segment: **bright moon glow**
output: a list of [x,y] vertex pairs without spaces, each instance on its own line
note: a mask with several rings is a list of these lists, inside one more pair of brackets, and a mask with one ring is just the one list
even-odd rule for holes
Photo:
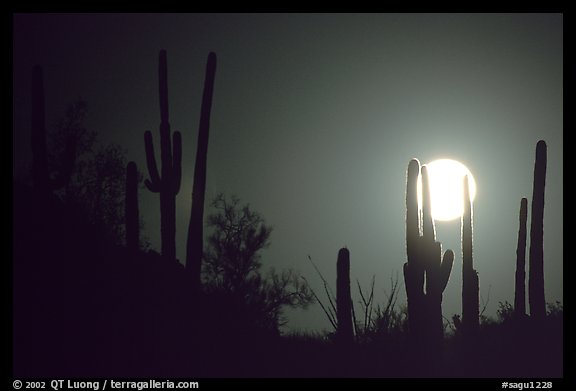
[[[425,165],[427,167],[431,197],[432,216],[434,220],[447,221],[462,217],[463,211],[463,180],[465,175],[468,175],[470,196],[473,201],[476,194],[476,184],[471,172],[465,165],[457,161],[449,159],[439,159]],[[419,205],[422,205],[421,176],[418,181],[418,197]]]

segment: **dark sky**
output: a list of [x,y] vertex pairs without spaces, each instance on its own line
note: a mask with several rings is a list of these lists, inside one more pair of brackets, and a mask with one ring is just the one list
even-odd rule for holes
[[[171,126],[183,133],[183,173],[181,190],[177,200],[177,231],[178,257],[184,260],[202,86],[207,55],[213,50],[218,56],[208,158],[207,201],[218,192],[235,194],[262,214],[274,228],[271,247],[262,254],[265,267],[292,267],[302,272],[321,294],[320,282],[306,257],[309,253],[334,287],[336,254],[343,245],[350,249],[352,279],[358,278],[367,289],[372,274],[376,275],[376,299],[383,302],[390,277],[397,273],[403,284],[402,266],[405,261],[405,172],[410,158],[417,157],[423,163],[439,158],[458,159],[472,171],[478,187],[474,208],[474,262],[479,274],[482,299],[489,299],[487,314],[494,315],[500,301],[513,301],[518,212],[521,196],[531,199],[534,155],[537,141],[544,138],[549,146],[544,230],[546,301],[563,300],[563,17],[559,14],[130,14],[59,15],[14,15],[14,175],[23,175],[29,162],[30,70],[35,63],[44,66],[48,122],[62,115],[67,104],[81,95],[91,108],[87,126],[100,134],[102,141],[120,143],[146,176],[143,131],[151,129],[157,142],[159,115],[157,88],[157,51],[167,49]],[[456,252],[455,264],[444,298],[444,316],[461,312],[461,259],[459,222],[437,222],[438,240]],[[141,209],[153,247],[159,248],[159,196],[141,191]],[[290,313],[290,327],[317,330],[330,327],[318,305],[305,312]],[[399,303],[406,300],[402,284]]]

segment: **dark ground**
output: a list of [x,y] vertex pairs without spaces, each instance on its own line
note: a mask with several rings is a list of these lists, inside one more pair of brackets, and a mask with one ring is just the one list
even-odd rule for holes
[[447,337],[441,350],[425,354],[417,347],[411,347],[406,334],[376,338],[372,342],[354,346],[351,352],[344,354],[327,336],[282,336],[247,327],[241,310],[232,308],[221,297],[193,295],[188,291],[184,269],[179,263],[168,264],[155,252],[131,254],[125,248],[107,244],[100,230],[84,222],[80,212],[55,200],[39,201],[33,191],[25,186],[15,185],[13,195],[13,376],[18,377],[283,377],[457,377],[546,378],[563,376],[563,317],[550,317],[540,324],[512,321],[487,325],[473,344],[467,344],[458,336]]

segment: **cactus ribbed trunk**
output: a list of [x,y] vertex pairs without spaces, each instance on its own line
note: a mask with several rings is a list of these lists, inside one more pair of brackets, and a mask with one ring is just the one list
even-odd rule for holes
[[418,243],[420,236],[420,231],[419,227],[420,223],[417,190],[417,186],[420,169],[419,160],[413,159],[409,164],[407,174],[406,207],[406,236],[407,262],[404,266],[404,271],[405,285],[407,297],[408,309],[409,331],[413,339],[418,339],[424,328],[424,319],[422,318],[424,305],[424,292],[422,288],[424,284],[424,267],[419,256]]
[[421,167],[422,185],[422,236],[419,240],[419,253],[422,258],[426,276],[426,280],[425,305],[424,310],[427,326],[424,331],[429,341],[438,341],[443,337],[442,314],[441,306],[442,292],[439,288],[438,284],[439,278],[439,269],[441,257],[441,244],[435,241],[435,228],[432,216],[431,201],[429,179],[426,166]]
[[138,196],[138,175],[136,163],[132,161],[127,164],[126,173],[125,213],[126,243],[128,249],[132,252],[137,252],[139,248],[139,219]]
[[[408,165],[406,203],[407,210],[406,219],[407,261],[404,265],[404,275],[408,304],[408,316],[410,332],[414,341],[424,346],[436,348],[443,337],[442,306],[442,295],[447,285],[453,264],[454,254],[451,250],[447,250],[442,258],[441,244],[435,240],[435,230],[431,210],[431,204],[427,168],[422,166],[422,220],[419,216],[417,192],[417,185],[420,168],[419,160],[413,159]],[[422,227],[422,236],[420,236],[420,227]]]
[[523,318],[526,314],[525,285],[525,265],[527,228],[527,199],[522,197],[521,202],[519,216],[519,226],[517,248],[516,253],[517,257],[516,262],[515,285],[514,313],[517,318]]
[[159,64],[158,69],[160,112],[161,119],[160,130],[161,176],[158,170],[154,152],[152,135],[150,131],[145,131],[145,146],[147,163],[150,179],[145,181],[147,188],[152,192],[160,194],[161,221],[161,249],[163,257],[168,261],[176,261],[175,229],[176,223],[175,200],[180,188],[181,174],[181,136],[179,132],[174,132],[172,145],[168,106],[167,64],[166,51],[162,49],[159,54]]
[[46,140],[45,119],[44,94],[43,74],[42,69],[38,66],[34,66],[32,73],[32,106],[31,129],[31,144],[33,160],[32,165],[32,169],[33,181],[36,191],[42,195],[47,195],[49,190],[48,183],[48,165]]
[[34,66],[32,72],[31,95],[32,93],[31,116],[31,132],[32,170],[33,184],[38,195],[43,199],[48,196],[51,190],[55,190],[63,187],[67,184],[71,176],[76,156],[76,139],[72,136],[67,138],[60,171],[51,179],[48,165],[47,138],[45,123],[45,103],[43,74],[41,66]]
[[[442,296],[445,286],[444,277],[447,283],[446,271],[441,268],[441,244],[437,242],[421,242],[421,250],[423,255],[427,260],[426,277],[427,281],[426,285],[425,306],[426,318],[429,326],[425,329],[425,334],[430,342],[436,343],[444,338],[443,337]],[[453,251],[447,251],[444,260],[446,265],[453,263]]]
[[200,280],[203,251],[203,219],[204,211],[208,145],[210,118],[216,68],[216,54],[211,52],[208,57],[204,85],[200,118],[194,176],[191,213],[188,231],[186,259],[186,266],[193,289],[199,288],[201,280]]
[[464,334],[473,335],[478,331],[479,325],[479,281],[477,272],[473,267],[473,211],[472,202],[470,198],[468,176],[464,177],[464,211],[462,217],[461,229],[462,241],[462,257],[463,261],[462,274],[463,279],[462,286],[462,321]]
[[534,318],[544,318],[546,314],[545,304],[544,281],[543,252],[543,232],[544,210],[545,186],[547,159],[547,147],[545,141],[541,140],[537,144],[534,171],[533,194],[532,200],[531,217],[530,245],[529,256],[529,295],[530,315]]
[[353,341],[352,305],[350,286],[350,258],[349,249],[343,248],[339,250],[337,261],[337,290],[336,294],[337,316],[337,339],[340,346],[349,346]]
[[176,194],[171,187],[173,181],[172,154],[172,149],[170,133],[168,97],[167,70],[167,64],[166,51],[160,52],[159,67],[159,94],[161,118],[160,127],[161,162],[162,188],[160,191],[160,200],[162,213],[161,220],[161,239],[162,253],[168,261],[172,261],[176,259],[175,235],[175,202]]

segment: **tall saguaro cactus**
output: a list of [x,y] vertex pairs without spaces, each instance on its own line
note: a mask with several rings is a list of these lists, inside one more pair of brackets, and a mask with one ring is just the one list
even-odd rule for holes
[[147,164],[150,180],[145,181],[146,186],[152,193],[160,193],[161,223],[161,245],[163,257],[169,261],[176,261],[175,231],[176,227],[175,200],[180,188],[181,176],[181,134],[177,130],[173,135],[173,140],[171,140],[170,133],[168,102],[167,67],[166,50],[161,50],[159,54],[159,65],[158,69],[159,81],[160,115],[161,113],[160,134],[161,174],[159,173],[154,152],[153,140],[151,131],[146,131],[144,136]]
[[541,140],[537,144],[534,171],[533,194],[532,200],[531,217],[530,243],[529,256],[529,295],[530,315],[534,318],[542,318],[546,316],[545,304],[544,281],[543,254],[543,232],[544,210],[545,186],[547,159],[547,147],[545,141]]
[[[436,242],[434,225],[431,213],[431,205],[427,168],[422,166],[422,218],[420,218],[418,205],[417,186],[421,166],[416,158],[409,162],[407,177],[406,206],[406,227],[407,261],[404,265],[404,275],[408,304],[408,312],[410,332],[415,340],[434,344],[441,340],[443,336],[442,309],[441,305],[443,292],[447,285],[453,264],[454,254],[451,250],[447,250],[441,260],[441,244]],[[422,227],[422,235],[419,234]]]
[[348,248],[343,248],[339,250],[337,261],[337,289],[336,293],[337,317],[337,336],[338,343],[342,346],[349,346],[353,341],[352,305],[350,286],[350,254]]
[[216,54],[211,52],[208,57],[206,69],[199,127],[197,148],[192,195],[192,203],[190,220],[188,230],[186,261],[186,268],[189,274],[192,286],[197,289],[200,285],[201,266],[203,251],[203,221],[205,194],[208,144],[210,119],[212,101],[216,68]]
[[33,182],[37,192],[43,196],[47,196],[51,190],[55,190],[64,187],[69,180],[72,173],[76,155],[76,141],[74,137],[68,137],[60,170],[53,178],[49,173],[45,121],[45,106],[43,73],[41,66],[35,66],[32,71],[32,104],[31,127],[31,145],[33,161],[32,168]]
[[463,332],[469,335],[473,334],[479,329],[479,280],[477,271],[473,267],[473,213],[472,202],[470,198],[468,176],[464,177],[464,211],[462,217],[461,229],[462,241],[462,258],[463,262],[462,273],[462,316]]
[[516,263],[515,284],[514,314],[517,318],[521,318],[526,315],[525,286],[525,261],[526,249],[527,227],[527,198],[522,198],[521,200],[519,216],[519,221],[518,240],[516,253],[517,255]]
[[126,171],[126,182],[125,205],[125,217],[126,239],[126,244],[128,249],[133,252],[137,251],[139,247],[139,235],[140,231],[139,222],[138,195],[138,175],[136,163],[131,161],[127,164]]
[[417,187],[420,170],[420,165],[418,160],[414,159],[408,164],[407,179],[406,202],[406,237],[407,261],[404,265],[404,275],[408,306],[408,317],[411,336],[416,337],[421,334],[421,330],[424,326],[424,319],[422,319],[422,309],[424,305],[424,292],[423,288],[425,272],[423,263],[418,255],[418,245],[420,237],[420,220]]

